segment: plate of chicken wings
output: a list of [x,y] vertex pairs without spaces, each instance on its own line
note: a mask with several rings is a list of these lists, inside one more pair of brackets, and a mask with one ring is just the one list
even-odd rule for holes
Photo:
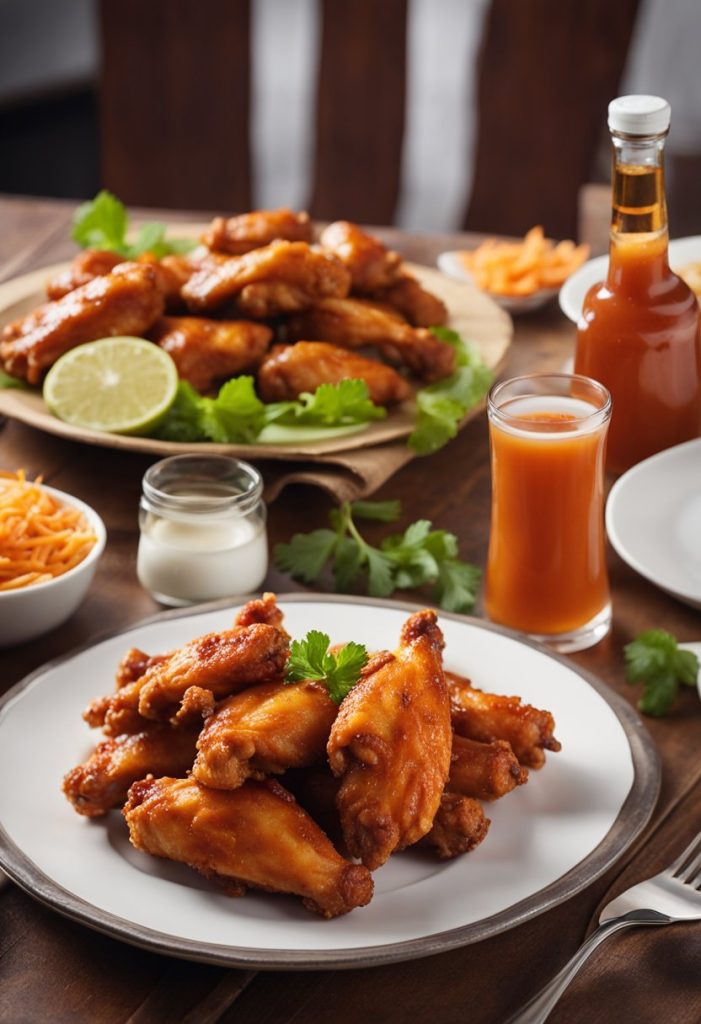
[[200,449],[233,451],[236,446],[123,436],[75,427],[51,415],[38,390],[49,368],[68,348],[107,336],[128,335],[148,338],[171,355],[180,376],[202,394],[215,394],[222,382],[242,374],[254,374],[258,396],[265,402],[290,401],[324,383],[336,384],[348,378],[365,380],[370,398],[390,414],[357,433],[283,445],[253,444],[240,447],[243,454],[288,457],[363,447],[407,436],[415,425],[412,397],[417,388],[449,376],[455,365],[455,350],[429,328],[447,326],[475,345],[487,366],[495,369],[501,363],[512,337],[510,318],[477,289],[457,283],[436,270],[406,262],[374,236],[349,221],[337,221],[317,231],[306,214],[284,209],[216,218],[208,225],[178,225],[177,233],[200,241],[192,252],[155,258],[150,252],[130,261],[113,252],[86,249],[69,264],[57,264],[0,285],[0,367],[35,390],[0,390],[0,411],[50,432],[100,445],[169,454]]
[[[185,958],[237,966],[298,969],[360,966],[409,959],[471,943],[514,926],[571,896],[608,868],[641,831],[652,812],[659,786],[659,767],[653,745],[628,704],[583,670],[508,631],[460,616],[372,599],[266,594],[235,609],[222,603],[163,615],[84,648],[39,670],[4,697],[0,712],[0,864],[19,885],[61,913],[133,944]],[[341,700],[316,679],[285,680],[291,646],[311,630],[325,633],[335,652],[362,643],[368,655],[356,681]]]

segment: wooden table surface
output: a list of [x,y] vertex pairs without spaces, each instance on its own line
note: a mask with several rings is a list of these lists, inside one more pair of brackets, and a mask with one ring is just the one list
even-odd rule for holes
[[[603,903],[620,890],[669,864],[701,825],[701,706],[696,692],[686,687],[670,717],[645,721],[662,759],[662,793],[648,828],[611,870],[564,904],[495,938],[426,959],[371,969],[311,973],[250,972],[192,963],[144,952],[64,919],[11,884],[0,890],[0,1020],[3,1024],[164,1022],[264,1024],[347,1024],[351,1022],[499,1024],[548,980],[581,943]],[[109,541],[87,600],[65,625],[38,641],[1,652],[0,694],[44,662],[105,631],[128,626],[160,609],[136,580],[137,509],[142,474],[153,459],[64,441],[11,421],[0,432],[0,466],[19,467],[93,504],[106,523]],[[689,923],[661,929],[636,929],[614,936],[587,964],[550,1017],[554,1024],[672,1020],[676,1024],[696,1024],[701,1018],[701,924]],[[413,460],[382,488],[377,498],[401,498],[407,522],[421,517],[458,534],[462,558],[484,566],[488,536],[490,486],[486,417],[478,417],[452,443],[431,458]],[[572,657],[634,705],[638,691],[624,682],[622,646],[643,629],[661,626],[686,641],[701,637],[701,615],[644,581],[609,551],[613,604],[613,631],[596,648]],[[71,256],[67,227],[73,204],[0,197],[0,280]],[[505,374],[560,367],[572,353],[574,329],[554,305],[518,320]],[[270,508],[269,531],[272,542],[324,524],[330,501],[318,491],[288,489]],[[469,236],[413,237],[389,230],[386,235],[407,258],[432,265],[439,250],[465,245]],[[301,588],[273,569],[265,587],[280,592]],[[27,758],[42,756],[30,748]]]

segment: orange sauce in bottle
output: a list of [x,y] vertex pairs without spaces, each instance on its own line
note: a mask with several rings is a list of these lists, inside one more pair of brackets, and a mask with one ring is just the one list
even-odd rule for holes
[[596,406],[575,398],[530,396],[515,399],[504,406],[509,422],[490,421],[492,472],[492,514],[485,584],[485,610],[492,621],[532,634],[550,636],[572,632],[588,623],[610,603],[605,557],[603,510],[603,467],[607,422],[600,422],[592,429],[581,429],[582,418],[596,413]]
[[[661,161],[664,134],[644,139],[614,138],[614,175],[612,223],[609,265],[606,281],[591,288],[585,298],[577,335],[574,371],[602,382],[612,394],[613,410],[608,442],[607,469],[616,475],[656,452],[698,436],[701,426],[701,341],[698,303],[692,290],[669,268],[667,221]],[[657,160],[652,164],[627,162],[642,159]]]

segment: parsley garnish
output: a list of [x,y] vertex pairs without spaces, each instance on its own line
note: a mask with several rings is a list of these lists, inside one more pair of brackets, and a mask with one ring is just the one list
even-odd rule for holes
[[450,376],[419,390],[416,395],[417,414],[416,425],[407,442],[417,454],[424,455],[434,453],[456,435],[460,422],[467,412],[485,396],[493,379],[493,374],[486,366],[477,350],[464,342],[456,332],[445,328],[435,327],[430,330],[437,338],[453,346],[456,352],[456,369]]
[[642,682],[644,686],[643,694],[638,703],[639,709],[647,715],[659,717],[668,714],[678,693],[679,684],[695,686],[699,670],[699,660],[693,652],[680,649],[675,637],[667,631],[657,629],[644,632],[624,647],[627,681],[631,683]]
[[355,519],[373,519],[391,523],[401,515],[400,502],[345,502],[329,514],[331,528],[293,535],[291,542],[275,545],[274,558],[278,568],[307,583],[317,582],[327,563],[331,563],[335,589],[344,592],[360,584],[370,596],[388,597],[397,589],[413,589],[428,583],[434,584],[432,600],[447,611],[468,612],[473,608],[481,576],[478,568],[459,559],[457,537],[444,530],[434,530],[429,520],[419,520],[411,524],[404,532],[387,536],[378,548],[368,543],[359,531]]
[[127,243],[126,238],[128,227],[128,213],[122,202],[107,190],[101,190],[92,201],[81,204],[74,213],[71,237],[81,247],[115,252],[128,259],[132,259],[146,252],[152,253],[157,260],[170,253],[188,253],[197,245],[196,241],[188,239],[166,239],[167,226],[159,222],[147,222],[140,227],[133,243]]
[[290,645],[290,656],[287,667],[286,682],[290,683],[305,680],[316,680],[324,683],[332,700],[339,705],[357,682],[363,669],[369,660],[365,646],[354,642],[347,643],[334,654],[329,651],[330,637],[316,629],[308,632],[303,641],[293,640]]

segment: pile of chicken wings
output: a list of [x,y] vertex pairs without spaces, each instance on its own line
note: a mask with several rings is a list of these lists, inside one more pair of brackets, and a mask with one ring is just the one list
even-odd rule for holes
[[6,326],[0,334],[0,368],[37,386],[59,356],[81,343],[118,335],[142,336],[154,341],[172,356],[180,376],[203,394],[215,390],[223,382],[241,373],[255,373],[260,397],[265,401],[289,400],[324,383],[336,384],[346,378],[365,379],[372,400],[382,406],[403,401],[411,394],[407,376],[431,382],[449,375],[454,368],[454,349],[426,328],[445,324],[448,312],[440,299],[425,290],[402,264],[399,255],[349,221],[339,221],[326,226],[315,243],[309,215],[283,209],[215,219],[203,235],[199,246],[188,255],[167,255],[159,260],[148,253],[131,262],[112,252],[87,249],[47,285],[48,303]]
[[114,692],[89,704],[83,718],[106,735],[88,759],[66,774],[62,789],[78,813],[96,818],[122,805],[132,844],[140,850],[189,865],[237,896],[249,888],[300,895],[309,909],[329,919],[369,903],[373,894],[372,872],[396,852],[417,844],[431,849],[441,858],[452,858],[476,848],[490,827],[481,802],[499,799],[527,781],[529,769],[543,766],[546,750],[558,751],[552,715],[508,697],[485,693],[442,667],[443,637],[434,610],[416,611],[403,625],[396,650],[373,652],[354,687],[337,707],[322,682],[284,682],[290,640],[274,595],[266,594],[241,608],[231,629],[199,637],[168,653],[153,655],[131,648],[119,664]]

